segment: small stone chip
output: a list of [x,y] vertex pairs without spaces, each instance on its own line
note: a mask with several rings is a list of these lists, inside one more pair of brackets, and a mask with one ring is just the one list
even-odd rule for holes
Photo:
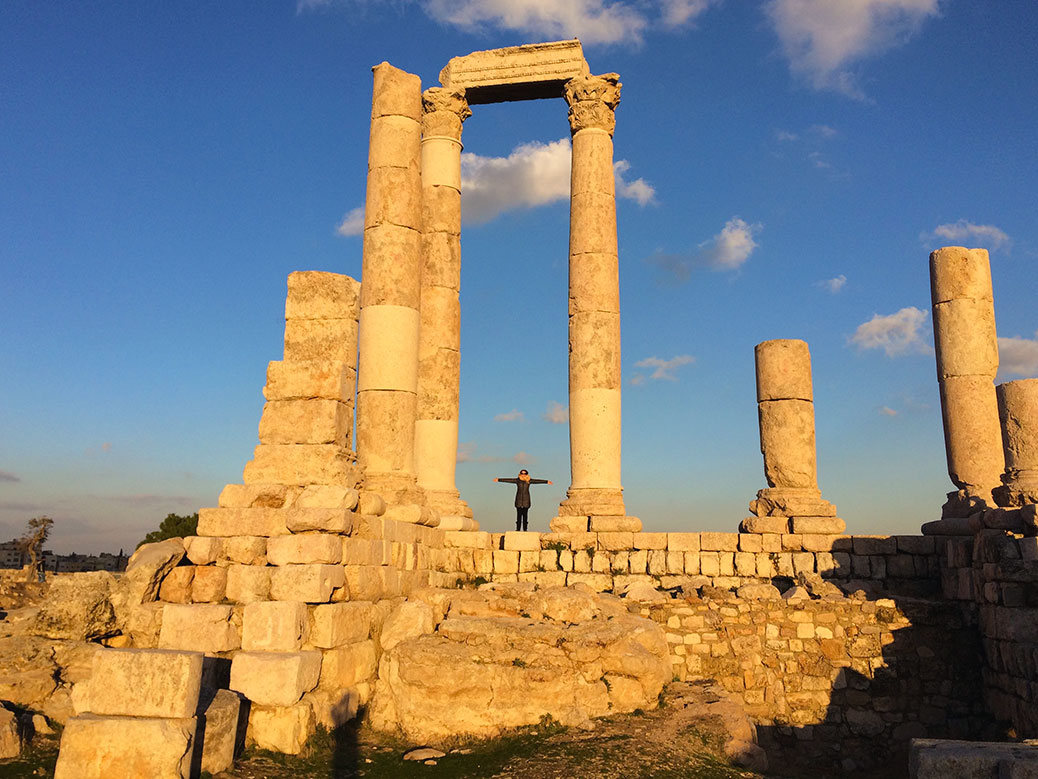
[[409,761],[434,761],[445,756],[445,753],[436,749],[425,747],[411,750],[403,755],[403,759]]

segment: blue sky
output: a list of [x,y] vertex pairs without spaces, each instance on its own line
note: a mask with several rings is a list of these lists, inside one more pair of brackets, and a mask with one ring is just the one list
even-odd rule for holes
[[[1036,127],[1038,123],[1037,5],[1029,0],[764,0],[395,0],[45,3],[7,0],[0,19],[0,539],[17,535],[33,515],[53,516],[55,550],[87,552],[131,547],[166,515],[213,505],[224,483],[237,482],[256,442],[266,363],[281,358],[285,277],[295,269],[361,274],[361,243],[350,214],[363,205],[372,66],[386,59],[433,86],[446,60],[475,50],[580,36],[592,73],[619,72],[624,85],[616,132],[624,385],[624,479],[627,507],[651,530],[734,530],[764,480],[757,435],[752,347],[770,338],[805,338],[813,357],[820,488],[855,533],[911,533],[936,516],[948,490],[932,344],[927,256],[937,246],[963,244],[990,248],[1004,379],[1038,375],[1038,322],[1033,295],[1038,244]],[[569,482],[566,380],[568,125],[563,100],[476,107],[464,130],[466,196],[462,280],[462,398],[458,485],[486,530],[504,530],[512,523],[511,493],[491,478],[512,475],[520,462],[556,484],[536,491],[530,524],[544,530]]]

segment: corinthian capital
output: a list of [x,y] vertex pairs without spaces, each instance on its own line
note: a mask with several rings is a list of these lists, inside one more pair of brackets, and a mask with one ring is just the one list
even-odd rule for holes
[[427,136],[448,136],[460,140],[462,129],[462,124],[472,113],[469,107],[463,88],[432,87],[422,92],[423,118],[423,134]]
[[612,135],[615,125],[614,111],[620,100],[621,84],[617,73],[609,73],[598,76],[591,75],[579,76],[567,82],[564,87],[564,96],[569,106],[568,116],[572,133],[589,128],[602,129]]

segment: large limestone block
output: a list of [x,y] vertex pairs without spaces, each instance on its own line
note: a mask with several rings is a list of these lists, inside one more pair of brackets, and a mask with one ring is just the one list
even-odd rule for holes
[[323,658],[320,675],[319,686],[326,690],[343,690],[373,680],[376,672],[376,649],[374,641],[369,640],[340,646],[323,652]]
[[322,444],[335,443],[344,444],[349,441],[353,423],[352,406],[337,400],[311,399],[266,401],[259,427],[259,440],[265,444]]
[[420,121],[422,114],[421,85],[420,77],[406,72],[391,65],[387,62],[383,62],[373,68],[373,90],[372,117],[395,115],[408,117],[416,121]]
[[367,639],[371,628],[373,612],[371,603],[360,601],[320,605],[313,607],[311,627],[308,642],[317,648],[328,649],[351,643],[359,642]]
[[641,531],[642,527],[642,523],[639,518],[631,516],[613,516],[606,515],[602,516],[591,516],[589,525],[591,533],[637,533]]
[[167,604],[163,609],[161,630],[159,636],[159,647],[165,649],[187,650],[195,652],[218,653],[230,651],[240,647],[239,628],[233,622],[233,609],[230,605],[210,604]]
[[247,742],[260,748],[285,754],[299,754],[315,731],[316,725],[313,711],[309,702],[304,702],[287,707],[254,705],[250,707]]
[[813,400],[811,368],[808,344],[802,340],[788,339],[764,341],[755,347],[757,402],[776,400],[796,399],[809,401]]
[[950,376],[985,376],[993,380],[998,368],[998,352],[994,308],[991,300],[957,299],[933,305],[933,312],[938,374],[940,380]]
[[357,323],[352,319],[291,319],[286,321],[284,337],[284,361],[289,362],[334,361],[353,364],[357,348]]
[[270,538],[267,545],[267,558],[271,565],[280,566],[295,564],[332,564],[341,562],[342,548],[342,541],[339,535],[327,533],[307,533]]
[[541,550],[540,534],[535,532],[517,531],[508,531],[504,534],[503,545],[503,549],[507,550],[522,551]]
[[268,401],[319,398],[352,403],[355,389],[355,361],[317,360],[307,361],[273,361],[268,364],[266,384],[264,388],[264,396]]
[[109,572],[98,571],[78,573],[56,577],[51,580],[47,598],[29,624],[29,632],[34,635],[54,639],[86,641],[111,635],[117,631],[116,613],[111,599],[117,582]]
[[[277,483],[291,485],[332,484],[355,485],[358,475],[347,447],[336,444],[261,444],[254,449],[254,459],[245,466],[243,477],[246,483]],[[275,535],[279,533],[245,532],[249,535]],[[222,535],[218,533],[204,533],[208,535]]]
[[758,405],[761,451],[764,456],[765,476],[769,486],[807,488],[817,487],[814,417],[813,403],[803,400],[764,401]]
[[269,594],[270,586],[270,569],[262,566],[248,565],[232,565],[227,567],[227,579],[226,594],[228,600],[245,604],[266,600]]
[[255,651],[289,652],[301,649],[305,640],[309,622],[308,607],[304,602],[274,601],[246,604],[243,614],[242,650]]
[[299,271],[288,274],[285,314],[286,319],[312,319],[355,318],[359,309],[359,293],[360,283],[346,275],[317,271]]
[[298,503],[295,507],[286,510],[286,526],[293,533],[306,533],[310,531],[321,531],[338,534],[348,534],[352,531],[356,518],[354,512],[348,509],[338,508],[302,508]]
[[194,575],[192,580],[191,599],[193,603],[216,603],[224,600],[226,591],[226,568],[215,566],[196,566]]
[[120,581],[127,594],[128,603],[142,603],[156,600],[162,579],[184,556],[185,550],[182,540],[178,538],[172,538],[157,543],[145,544],[138,548],[130,558],[125,571]]
[[830,535],[843,533],[846,529],[846,524],[841,518],[826,516],[803,516],[791,518],[792,530],[793,534],[825,534]]
[[956,299],[967,298],[989,301],[993,299],[989,257],[987,249],[969,249],[962,247],[944,247],[931,253],[930,258],[930,273],[932,302],[936,304]]
[[471,105],[511,100],[560,96],[565,81],[590,73],[579,41],[573,39],[564,41],[530,44],[476,52],[452,58],[439,74],[441,86],[464,90],[468,101]]
[[59,756],[55,769],[55,779],[167,779],[189,779],[191,772],[192,749],[197,727],[197,719],[106,717],[83,715],[70,719],[62,733]]
[[362,315],[365,308],[375,305],[396,305],[418,309],[420,297],[420,279],[413,262],[421,248],[421,234],[418,228],[387,224],[366,228],[363,238],[363,249],[365,268],[361,294]]
[[[218,537],[190,536],[182,539],[185,547],[185,557],[195,566],[212,564],[221,558],[223,539]],[[165,579],[163,585],[167,584]]]
[[232,769],[235,756],[244,741],[244,728],[239,727],[241,716],[241,698],[237,693],[224,689],[216,690],[212,698],[205,706],[201,716],[200,728],[202,740],[202,751],[201,770],[214,775]]
[[953,376],[941,382],[940,389],[949,475],[954,483],[962,489],[979,488],[988,490],[1000,483],[1004,465],[1004,457],[996,394],[990,378],[985,376]]
[[205,536],[230,537],[246,536],[261,537],[284,535],[289,532],[285,524],[285,513],[282,509],[268,508],[202,508],[199,513],[198,534]]
[[300,565],[292,564],[274,568],[271,572],[270,595],[272,599],[282,601],[300,601],[308,603],[326,603],[331,599],[333,590],[344,587],[346,581],[343,566],[339,565],[323,564]]
[[408,601],[399,606],[387,616],[383,623],[380,635],[380,645],[384,651],[389,649],[404,641],[432,632],[435,628],[435,615],[430,605],[420,601]]
[[195,717],[202,679],[203,656],[200,652],[130,649],[106,649],[95,654],[88,694],[91,713],[98,715],[173,718]]
[[218,506],[222,508],[281,508],[291,505],[299,488],[282,484],[262,483],[251,483],[249,484],[229,484],[224,487],[218,499]]
[[240,692],[253,703],[263,706],[291,706],[299,701],[303,695],[316,687],[321,671],[321,653],[314,651],[284,652],[242,652],[235,654],[231,664],[230,689]]
[[309,485],[303,489],[297,498],[294,507],[300,509],[344,509],[350,512],[357,507],[359,498],[358,490],[338,485]]
[[[218,564],[238,563],[243,565],[260,566],[267,564],[266,553],[267,538],[262,536],[239,535],[223,539],[221,554]],[[292,508],[286,511],[292,512]]]

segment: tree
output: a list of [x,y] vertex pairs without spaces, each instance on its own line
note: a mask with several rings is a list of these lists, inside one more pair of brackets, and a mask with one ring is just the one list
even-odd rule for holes
[[170,538],[191,536],[196,534],[199,517],[197,512],[189,516],[183,516],[172,513],[168,514],[161,523],[158,530],[149,532],[142,541],[138,543],[137,548],[144,544],[162,541]]
[[38,581],[40,577],[41,561],[43,547],[49,536],[50,530],[54,520],[46,516],[32,518],[28,522],[28,528],[18,542],[20,548],[30,558],[27,570],[28,581]]

